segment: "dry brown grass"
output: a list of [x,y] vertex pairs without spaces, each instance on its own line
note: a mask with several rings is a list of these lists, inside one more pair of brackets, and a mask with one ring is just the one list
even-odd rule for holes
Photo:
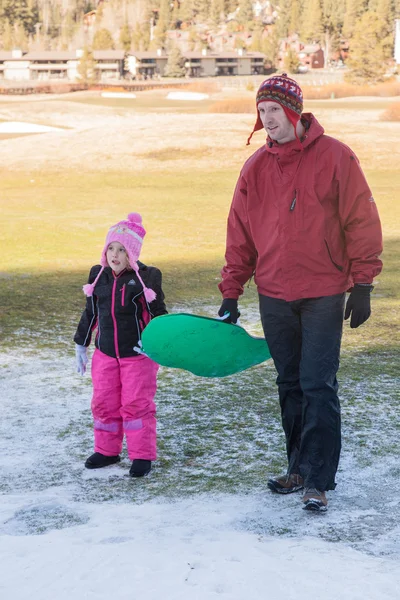
[[333,84],[319,87],[315,86],[302,86],[304,97],[306,99],[320,99],[339,98],[359,96],[392,97],[400,95],[400,82],[394,81],[373,86],[363,85],[365,86],[357,86],[345,83]]
[[234,98],[218,101],[212,104],[209,108],[209,113],[249,113],[253,114],[255,111],[255,99],[248,97],[242,97],[240,98]]
[[211,94],[219,92],[221,89],[221,85],[218,81],[200,80],[198,81],[194,81],[185,87],[186,90],[200,93],[204,93]]
[[380,120],[385,121],[400,122],[400,102],[396,102],[398,103],[394,103],[384,111],[380,117]]

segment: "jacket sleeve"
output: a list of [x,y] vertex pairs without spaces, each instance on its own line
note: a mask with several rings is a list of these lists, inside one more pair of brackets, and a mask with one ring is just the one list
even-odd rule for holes
[[154,267],[150,267],[149,269],[151,272],[149,277],[148,286],[149,288],[153,289],[157,296],[155,300],[150,303],[149,306],[152,318],[158,316],[165,314],[168,312],[164,301],[165,297],[164,293],[162,289],[162,275],[160,270]]
[[255,270],[257,258],[257,252],[252,237],[247,217],[247,183],[245,177],[241,174],[237,183],[228,217],[227,228],[227,235],[225,259],[226,263],[221,272],[222,281],[218,286],[224,298],[230,298],[237,299],[243,292],[243,287],[247,281],[251,278]]
[[[95,294],[91,297],[86,297],[86,306],[83,312],[74,337],[75,343],[86,347],[90,345],[92,333],[97,325],[97,304]],[[88,283],[93,283],[101,267],[98,265],[91,268],[89,276]]]
[[378,258],[382,251],[382,231],[377,208],[371,192],[356,156],[346,146],[342,159],[338,175],[339,185],[339,211],[342,228],[345,238],[347,252],[350,262],[350,272],[354,283],[372,283],[374,277],[382,271],[382,261]]

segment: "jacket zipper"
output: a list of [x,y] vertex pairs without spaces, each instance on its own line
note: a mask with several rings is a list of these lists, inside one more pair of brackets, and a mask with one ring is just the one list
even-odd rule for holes
[[293,197],[290,207],[289,211],[290,209],[291,213],[294,209],[296,205],[297,199],[297,190],[295,190],[294,193],[294,199]]
[[111,313],[114,326],[114,342],[115,348],[116,358],[120,359],[119,352],[118,341],[118,337],[117,324],[115,316],[115,301],[116,291],[117,279],[114,279],[112,291],[112,300]]
[[121,297],[121,305],[124,306],[125,306],[125,290],[126,284],[124,284],[120,291],[122,292]]
[[343,272],[343,267],[335,262],[332,257],[330,249],[328,244],[326,240],[326,239],[324,240],[329,256],[331,261],[334,266],[341,272]]

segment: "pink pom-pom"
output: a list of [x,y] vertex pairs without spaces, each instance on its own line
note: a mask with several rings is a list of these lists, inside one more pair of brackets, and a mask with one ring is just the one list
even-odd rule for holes
[[128,221],[139,224],[143,223],[142,222],[142,218],[140,214],[138,213],[129,213],[128,216]]
[[88,297],[90,297],[93,295],[94,289],[94,284],[85,284],[82,289],[83,289],[84,294]]
[[146,287],[144,287],[144,294],[147,302],[150,303],[156,299],[157,295],[153,290]]

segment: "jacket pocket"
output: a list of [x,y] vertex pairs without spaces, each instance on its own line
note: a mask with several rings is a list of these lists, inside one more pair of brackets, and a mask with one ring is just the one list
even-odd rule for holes
[[324,239],[324,240],[327,250],[330,260],[335,267],[335,268],[341,272],[345,271],[344,270],[344,267],[336,262],[333,257],[328,243],[326,239]]

